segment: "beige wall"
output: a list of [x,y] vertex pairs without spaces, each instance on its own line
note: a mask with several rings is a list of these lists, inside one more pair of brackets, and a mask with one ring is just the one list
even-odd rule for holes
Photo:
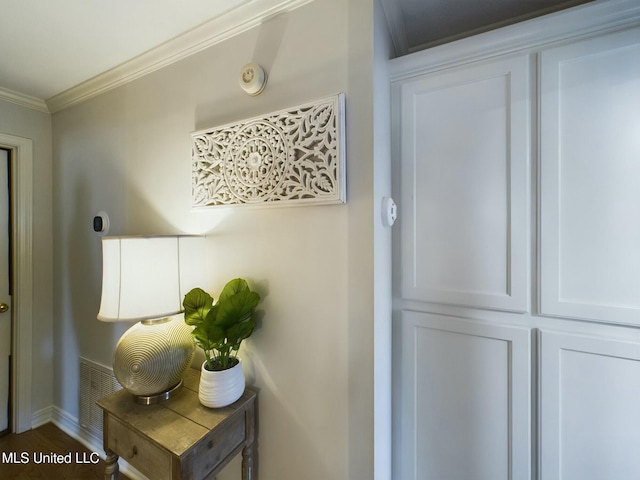
[[[259,389],[259,431],[260,479],[267,480],[373,479],[373,258],[372,19],[372,6],[368,0],[317,0],[239,36],[119,88],[53,115],[55,277],[56,379],[55,405],[78,417],[78,355],[109,365],[114,345],[126,326],[99,323],[95,318],[99,306],[101,262],[100,239],[91,229],[91,217],[101,209],[110,213],[112,234],[204,233],[208,235],[210,284],[205,287],[217,293],[226,280],[239,275],[246,277],[263,296],[263,324],[242,348],[248,382]],[[240,208],[193,211],[190,207],[190,132],[292,106],[341,91],[346,93],[347,123],[348,204],[331,206],[253,209]],[[262,64],[269,73],[268,87],[259,97],[248,97],[236,84],[241,66],[250,60]],[[221,480],[237,477],[234,463],[220,476]]]
[[47,114],[0,100],[0,133],[12,136],[27,138],[33,141],[33,260],[32,351],[33,355],[32,368],[32,405],[24,407],[29,411],[35,413],[52,405],[54,357],[53,344],[53,305],[52,282],[53,273],[52,252],[52,209],[51,116]]

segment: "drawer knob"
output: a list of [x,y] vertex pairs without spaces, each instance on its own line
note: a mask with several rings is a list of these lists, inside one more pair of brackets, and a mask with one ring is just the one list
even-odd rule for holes
[[138,451],[136,446],[134,445],[131,450],[130,455],[129,453],[128,458],[133,458],[136,454],[137,456]]

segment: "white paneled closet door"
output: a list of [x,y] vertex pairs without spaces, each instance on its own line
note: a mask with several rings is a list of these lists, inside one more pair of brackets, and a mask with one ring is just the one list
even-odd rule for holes
[[636,454],[640,441],[640,343],[636,342],[585,336],[560,332],[542,331],[540,345],[540,480],[631,480],[640,478],[640,456]]
[[514,311],[527,311],[528,274],[528,179],[530,124],[529,57],[521,56],[420,76],[400,85],[401,203],[401,281],[402,299]]
[[578,318],[610,323],[640,325],[640,28],[636,28],[544,50],[541,54],[540,71],[541,113],[540,141],[541,271],[541,312],[546,315]]
[[413,311],[402,311],[399,341],[402,345],[396,402],[396,408],[404,413],[395,425],[394,478],[405,480],[528,480],[531,474],[531,333],[529,329],[497,325]]
[[399,295],[395,351],[395,427],[394,478],[400,480],[495,480],[530,479],[531,471],[531,345],[529,329],[428,313],[436,304],[524,313],[529,307],[529,200],[530,102],[529,56],[523,55],[482,62],[422,75],[400,82],[393,91],[400,127],[400,225],[396,271]]
[[640,84],[640,4],[634,0],[609,0],[444,46],[399,62],[392,73],[393,149],[398,161],[394,192],[400,211],[394,236],[394,480],[640,480],[640,461],[636,452],[640,443]]

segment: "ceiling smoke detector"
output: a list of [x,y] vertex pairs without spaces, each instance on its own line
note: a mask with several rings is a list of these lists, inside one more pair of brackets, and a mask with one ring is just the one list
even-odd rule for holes
[[249,95],[256,96],[262,92],[266,84],[266,74],[263,68],[254,63],[247,63],[242,69],[239,78],[239,83],[242,89]]

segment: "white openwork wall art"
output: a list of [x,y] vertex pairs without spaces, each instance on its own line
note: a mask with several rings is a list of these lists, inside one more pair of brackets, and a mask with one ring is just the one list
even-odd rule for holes
[[281,205],[342,203],[346,201],[344,145],[344,93],[249,120],[192,133],[192,193],[193,205],[197,207],[228,205]]

